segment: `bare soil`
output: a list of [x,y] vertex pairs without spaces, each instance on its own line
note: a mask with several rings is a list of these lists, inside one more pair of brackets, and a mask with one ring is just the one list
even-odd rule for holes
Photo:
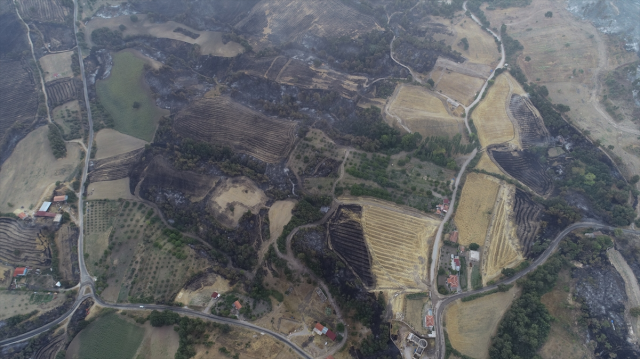
[[228,178],[223,181],[217,186],[212,194],[209,204],[211,210],[219,221],[228,226],[233,227],[237,226],[240,219],[248,210],[254,213],[258,213],[262,207],[267,203],[267,198],[263,191],[251,180],[245,177]]

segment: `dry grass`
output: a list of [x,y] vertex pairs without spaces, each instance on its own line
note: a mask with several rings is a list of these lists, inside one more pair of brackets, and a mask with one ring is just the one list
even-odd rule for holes
[[110,181],[103,181],[89,184],[87,199],[90,200],[106,199],[115,200],[122,198],[127,200],[136,198],[131,194],[130,187],[130,181],[129,177]]
[[[171,39],[199,45],[201,55],[208,55],[226,57],[233,57],[243,52],[243,47],[238,43],[231,41],[224,45],[222,39],[222,33],[209,31],[199,31],[182,24],[173,21],[169,21],[162,23],[153,23],[147,20],[147,15],[143,14],[138,14],[138,22],[132,22],[129,15],[111,18],[107,19],[103,18],[94,18],[87,24],[85,33],[89,46],[93,46],[90,37],[92,31],[99,28],[107,27],[113,30],[117,29],[121,24],[127,26],[122,36],[148,35],[163,38]],[[200,35],[196,40],[178,32],[173,31],[179,27]]]
[[484,244],[482,256],[483,260],[482,267],[483,280],[485,284],[489,281],[499,276],[503,268],[513,268],[523,260],[523,256],[519,244],[516,232],[517,226],[514,221],[513,207],[515,199],[515,186],[502,182],[499,190],[497,194],[497,199],[491,212],[492,216]]
[[268,213],[270,234],[270,238],[278,238],[282,232],[283,228],[290,220],[292,216],[291,212],[295,205],[297,201],[291,200],[275,201],[270,208]]
[[437,135],[445,135],[452,136],[460,132],[463,120],[459,118],[451,116],[441,99],[423,87],[402,84],[399,88],[389,104],[388,111],[393,115],[401,119],[402,122],[414,132],[419,132],[423,137]]
[[[15,268],[7,266],[6,266],[0,264],[0,285],[9,284],[8,280],[12,278],[13,269]],[[7,283],[4,282],[6,281]]]
[[426,335],[426,328],[424,328],[424,320],[426,313],[425,307],[430,301],[428,297],[417,299],[408,299],[404,296],[398,296],[400,297],[404,297],[405,299],[404,322],[410,325],[412,329],[419,333],[419,334]]
[[54,80],[73,76],[73,72],[71,68],[71,65],[73,53],[71,50],[66,52],[57,53],[44,56],[39,60],[45,77],[45,82],[48,82]]
[[68,102],[54,108],[52,112],[52,118],[55,123],[61,126],[65,134],[69,133],[70,129],[69,125],[65,119],[63,119],[63,115],[66,116],[66,112],[67,108],[72,114],[76,113],[79,120],[80,109],[78,100],[74,100],[69,102]]
[[124,134],[113,129],[106,128],[101,130],[96,134],[95,138],[97,149],[95,160],[102,159],[122,154],[144,147],[148,142],[132,136]]
[[376,278],[376,290],[385,289],[411,287],[425,288],[428,279],[428,252],[440,221],[427,216],[422,213],[405,207],[401,207],[388,202],[370,199],[349,199],[340,197],[341,202],[359,204],[363,207],[362,223],[364,234],[372,259],[372,272]]
[[[49,127],[43,126],[33,131],[19,142],[11,155],[2,166],[0,173],[0,212],[10,212],[23,206],[27,209],[31,206],[39,206],[41,198],[46,195],[50,196],[56,181],[67,181],[71,179],[78,163],[81,149],[79,145],[74,143],[67,143],[67,157],[56,160],[52,153],[47,136]],[[12,208],[8,203],[14,204]]]
[[484,174],[470,173],[467,177],[462,193],[460,203],[456,212],[455,221],[457,227],[459,231],[459,244],[466,246],[474,242],[482,245],[486,236],[488,227],[492,217],[491,211],[493,210],[496,199],[500,186],[500,181],[493,177]]
[[[473,21],[466,16],[462,22],[457,23],[453,28],[456,34],[456,36],[452,46],[455,50],[460,52],[471,62],[483,64],[491,66],[496,65],[500,58],[500,54],[492,36],[482,29]],[[458,44],[462,38],[467,38],[469,45],[469,49],[465,50]]]
[[435,81],[435,90],[442,93],[466,106],[472,103],[475,98],[476,94],[482,87],[484,83],[484,80],[479,78],[466,75],[456,72],[448,70],[442,67],[436,66],[432,72],[431,78]]
[[227,292],[231,289],[229,281],[217,275],[212,284],[210,285],[203,286],[196,290],[191,290],[184,288],[178,293],[175,300],[186,304],[192,306],[204,307],[211,300],[211,296],[214,291],[220,294]]
[[445,315],[446,329],[451,343],[455,349],[468,356],[479,359],[488,358],[488,349],[491,341],[491,337],[497,328],[500,320],[520,291],[518,287],[514,286],[509,291],[490,295],[468,302],[457,301],[447,309]]
[[503,174],[503,172],[499,169],[497,165],[491,161],[490,157],[488,156],[486,152],[483,152],[480,160],[476,166],[476,169],[485,170],[485,171],[497,174]]
[[228,178],[217,186],[212,195],[209,203],[209,207],[219,221],[224,224],[231,227],[237,226],[240,219],[248,210],[257,214],[266,203],[268,199],[262,190],[251,180],[245,177],[237,177],[235,178]]
[[495,83],[488,91],[485,98],[481,101],[472,114],[473,121],[477,129],[480,142],[483,147],[493,144],[504,143],[509,143],[519,148],[521,148],[517,132],[507,113],[506,107],[508,103],[513,86],[514,80],[510,79],[508,75],[504,74],[499,76],[495,79]]
[[65,298],[64,294],[59,294],[55,295],[54,299],[49,302],[38,304],[31,304],[29,301],[30,297],[33,293],[33,291],[9,291],[4,288],[0,291],[0,320],[3,320],[9,317],[19,314],[25,314],[37,309],[40,312],[46,312],[62,304]]
[[179,344],[179,336],[172,326],[156,327],[152,327],[150,323],[148,322],[144,324],[145,331],[143,340],[139,347],[135,357],[137,359],[173,359],[178,348]]

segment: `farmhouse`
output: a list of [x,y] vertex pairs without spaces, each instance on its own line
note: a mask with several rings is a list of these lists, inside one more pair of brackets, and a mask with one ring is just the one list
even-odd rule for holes
[[240,310],[242,307],[242,306],[239,301],[235,301],[233,304],[236,310]]
[[451,291],[452,290],[457,289],[459,286],[459,280],[457,275],[450,275],[447,279],[447,283],[449,286]]
[[211,296],[211,298],[216,299],[220,297],[220,294],[216,292],[213,292]]
[[14,272],[13,277],[24,276],[28,273],[28,268],[24,267],[19,267],[14,270]]
[[61,202],[66,202],[68,198],[68,196],[66,195],[62,195],[60,196],[54,196],[52,202],[56,203]]
[[319,335],[323,335],[324,333],[330,340],[335,341],[337,337],[335,333],[334,333],[326,327],[319,323],[316,323],[314,327],[313,332]]
[[426,315],[424,325],[426,328],[432,330],[435,325],[434,315]]
[[449,241],[454,242],[452,243],[457,243],[458,239],[458,231],[453,231],[450,236]]

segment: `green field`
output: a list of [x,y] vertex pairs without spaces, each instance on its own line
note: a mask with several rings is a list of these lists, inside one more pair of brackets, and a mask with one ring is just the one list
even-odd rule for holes
[[[97,82],[96,86],[98,97],[101,103],[114,119],[116,130],[121,132],[150,142],[153,138],[156,127],[162,112],[155,104],[143,82],[143,71],[144,61],[136,57],[129,52],[118,52],[113,57],[113,66],[109,78]],[[139,108],[134,108],[134,103],[139,103]]]
[[144,336],[144,329],[119,318],[117,314],[108,314],[92,323],[79,333],[79,339],[80,345],[78,358],[82,359],[92,359],[133,358]]
[[477,289],[482,288],[482,276],[480,270],[479,265],[475,265],[472,270],[471,277],[471,281],[472,287],[473,289]]

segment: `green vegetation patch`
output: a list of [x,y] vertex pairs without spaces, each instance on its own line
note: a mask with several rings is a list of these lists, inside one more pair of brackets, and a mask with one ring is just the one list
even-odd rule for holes
[[109,314],[92,323],[85,329],[79,333],[80,338],[79,358],[86,358],[99,359],[124,358],[132,358],[135,354],[142,341],[145,330],[120,318],[115,314]]
[[120,52],[115,54],[113,58],[114,62],[110,77],[106,80],[98,82],[96,86],[98,97],[102,105],[114,119],[115,129],[123,133],[148,141],[152,140],[162,111],[158,109],[143,83],[143,73],[144,61],[127,52]]

